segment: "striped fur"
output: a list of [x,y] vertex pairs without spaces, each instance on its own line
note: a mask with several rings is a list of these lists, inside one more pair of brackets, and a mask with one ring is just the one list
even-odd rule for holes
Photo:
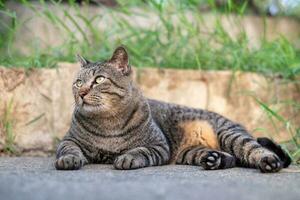
[[[131,169],[172,163],[192,165],[198,165],[205,169],[223,169],[238,166],[258,168],[263,172],[276,172],[290,164],[284,163],[274,152],[282,152],[279,146],[261,145],[248,133],[244,127],[218,114],[204,110],[186,107],[145,98],[140,91],[132,81],[131,69],[128,63],[128,56],[126,51],[123,47],[119,47],[115,51],[111,59],[101,63],[93,63],[84,59],[83,57],[79,57],[82,67],[77,76],[73,85],[73,90],[75,101],[75,107],[72,118],[71,127],[57,149],[57,159],[54,166],[58,169],[67,170],[80,169],[83,165],[91,163],[104,163],[113,164],[116,169]],[[271,150],[275,146],[277,151]]]

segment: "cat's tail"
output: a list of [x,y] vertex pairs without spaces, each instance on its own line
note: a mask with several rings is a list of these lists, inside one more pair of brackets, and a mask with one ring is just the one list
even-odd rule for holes
[[283,163],[283,167],[286,168],[291,164],[292,160],[290,156],[283,150],[281,146],[275,143],[275,142],[268,138],[264,137],[259,137],[258,139],[257,137],[257,142],[262,146],[275,153],[280,159]]

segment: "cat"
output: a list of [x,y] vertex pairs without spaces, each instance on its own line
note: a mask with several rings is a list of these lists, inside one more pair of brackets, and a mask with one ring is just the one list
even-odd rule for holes
[[287,153],[283,151],[281,147],[268,138],[261,138],[257,140],[249,134],[243,126],[228,119],[216,113],[205,110],[192,108],[145,98],[140,90],[133,81],[131,67],[129,63],[129,56],[124,46],[116,48],[111,58],[103,62],[91,62],[79,55],[78,57],[81,67],[73,84],[73,90],[75,105],[70,128],[65,136],[58,146],[56,156],[55,167],[59,170],[76,170],[87,164],[94,163],[100,163],[113,164],[115,169],[126,170],[173,163],[187,165],[196,165],[208,170],[225,169],[237,166],[257,168],[262,172],[277,172],[290,164],[291,160]]

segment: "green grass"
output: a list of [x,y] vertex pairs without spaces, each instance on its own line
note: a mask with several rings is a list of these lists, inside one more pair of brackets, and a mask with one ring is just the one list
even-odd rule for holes
[[[251,47],[249,39],[242,27],[239,23],[247,7],[247,3],[237,5],[230,1],[227,6],[212,11],[218,16],[213,25],[213,31],[208,32],[206,27],[210,25],[205,22],[202,14],[199,10],[198,1],[163,1],[151,0],[146,3],[138,3],[139,7],[144,12],[133,11],[136,1],[120,1],[121,6],[113,9],[107,8],[105,12],[89,17],[83,14],[79,5],[69,1],[69,5],[75,9],[75,14],[70,14],[68,9],[55,1],[51,1],[52,6],[62,13],[62,17],[55,15],[43,1],[39,1],[43,9],[37,9],[36,4],[23,0],[23,5],[32,10],[36,15],[46,21],[51,23],[65,33],[64,43],[57,46],[50,46],[46,49],[40,47],[42,42],[36,38],[30,45],[33,53],[26,56],[13,47],[15,34],[19,28],[25,24],[26,20],[17,18],[16,13],[3,6],[2,13],[11,19],[11,23],[5,25],[7,31],[0,38],[0,64],[7,66],[36,67],[54,67],[57,63],[62,61],[75,62],[75,54],[78,52],[93,60],[102,60],[107,58],[116,46],[122,44],[127,47],[131,55],[131,62],[134,66],[141,67],[147,66],[165,68],[182,68],[212,70],[221,70],[225,69],[257,72],[265,74],[280,74],[289,79],[300,73],[300,50],[296,48],[283,36],[273,41],[266,41],[263,37],[259,47]],[[236,26],[240,28],[240,33],[236,38],[232,38],[224,28],[221,22],[221,17],[227,17],[233,10],[237,16]],[[127,19],[136,16],[147,19],[154,16],[158,18],[158,22],[148,27],[139,27]],[[111,22],[106,30],[95,29],[99,23],[106,23],[109,15]],[[81,39],[73,32],[71,26],[75,28],[80,35]],[[207,1],[212,8],[216,7],[212,1]],[[194,20],[189,20],[188,16],[191,12]],[[84,24],[85,29],[80,25]]]
[[[226,6],[218,8],[212,0],[206,1],[212,8],[211,12],[216,16],[216,20],[211,24],[207,24],[199,7],[199,0],[181,1],[168,1],[150,0],[146,3],[136,0],[130,1],[118,0],[121,6],[116,8],[105,8],[104,12],[88,17],[82,11],[83,7],[70,0],[68,4],[76,11],[72,13],[58,1],[46,1],[53,6],[55,10],[61,12],[61,16],[55,15],[49,7],[43,0],[39,0],[39,9],[33,1],[21,0],[23,5],[35,13],[34,18],[40,18],[54,26],[64,33],[62,37],[64,42],[55,46],[49,43],[47,48],[42,48],[43,41],[33,37],[33,41],[28,43],[31,52],[26,55],[21,53],[14,45],[16,35],[21,28],[32,19],[20,19],[14,11],[7,8],[5,4],[0,0],[0,14],[11,20],[5,21],[0,19],[0,64],[9,67],[21,67],[30,68],[55,67],[58,62],[75,62],[75,54],[80,53],[87,58],[95,61],[107,59],[116,46],[122,44],[126,46],[131,56],[131,64],[138,67],[180,68],[187,69],[216,70],[250,71],[284,78],[289,82],[293,82],[300,73],[300,49],[296,47],[283,36],[273,41],[267,41],[265,37],[261,38],[260,45],[253,47],[250,40],[243,28],[241,21],[248,9],[248,2],[237,4],[230,0]],[[288,119],[283,118],[270,104],[257,100],[257,102],[265,112],[276,128],[283,128],[292,136],[292,140],[285,143],[284,147],[289,150],[291,156],[296,160],[300,158],[299,125],[294,124]],[[222,19],[233,13],[237,16],[233,23],[236,27],[240,27],[240,34],[236,37],[232,38],[222,24]],[[156,17],[158,21],[150,26],[144,27],[138,26],[128,19],[136,16],[145,19]],[[12,145],[13,139],[10,121],[5,122],[8,135],[8,143]],[[108,23],[108,28],[104,30],[97,29],[98,24]],[[295,110],[299,110],[300,106],[299,102],[293,102],[292,105]],[[79,37],[72,31],[72,27],[79,33]],[[262,17],[264,22],[267,30],[266,19]],[[188,19],[191,14],[194,20]],[[207,26],[213,26],[213,29],[208,29]],[[6,149],[11,152],[10,145]],[[141,11],[136,11],[137,5]],[[292,106],[290,100],[288,106]]]
[[15,140],[15,134],[13,133],[14,119],[12,113],[13,115],[14,108],[13,104],[13,100],[11,99],[5,106],[3,109],[4,109],[4,114],[0,119],[0,128],[3,130],[0,130],[4,133],[5,139],[3,146],[3,150],[5,153],[12,154],[16,153],[16,149],[14,144]]

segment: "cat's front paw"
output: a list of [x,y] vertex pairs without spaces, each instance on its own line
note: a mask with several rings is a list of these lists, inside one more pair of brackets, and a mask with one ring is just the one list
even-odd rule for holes
[[148,163],[146,159],[143,155],[137,154],[133,154],[127,153],[122,155],[121,155],[116,158],[114,162],[114,166],[116,169],[123,170],[136,169],[146,167],[148,166]]
[[282,169],[283,166],[282,163],[279,158],[275,155],[266,155],[268,156],[263,156],[260,160],[258,166],[261,171],[261,172],[266,173],[272,173],[277,172]]
[[76,170],[80,169],[83,165],[84,164],[83,160],[79,157],[71,154],[67,154],[62,156],[55,161],[55,168],[58,170]]

